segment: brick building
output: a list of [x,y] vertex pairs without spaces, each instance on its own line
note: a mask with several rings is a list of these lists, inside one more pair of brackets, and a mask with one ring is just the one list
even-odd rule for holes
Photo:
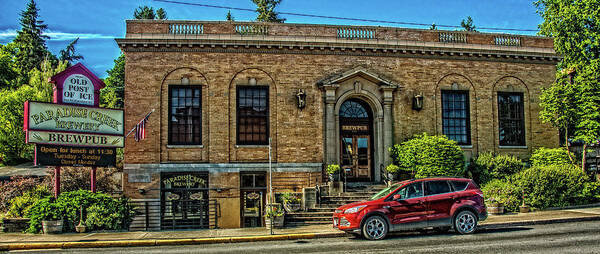
[[541,89],[554,81],[555,65],[560,58],[554,52],[552,38],[515,35],[376,27],[230,22],[129,20],[125,38],[115,39],[126,56],[125,106],[126,127],[130,128],[152,109],[156,109],[147,126],[147,138],[139,142],[128,139],[125,146],[124,193],[133,199],[162,205],[154,220],[154,226],[185,225],[195,212],[204,211],[183,203],[172,203],[178,200],[209,200],[210,226],[227,227],[260,226],[268,179],[269,139],[272,145],[273,191],[298,191],[322,181],[323,166],[334,162],[352,168],[349,181],[381,181],[380,169],[390,162],[387,148],[420,133],[444,134],[459,143],[468,158],[486,150],[525,157],[538,147],[554,147],[558,145],[558,132],[538,119]]

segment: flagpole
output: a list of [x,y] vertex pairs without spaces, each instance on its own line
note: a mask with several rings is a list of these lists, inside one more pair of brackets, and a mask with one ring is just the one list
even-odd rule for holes
[[[150,115],[151,114],[155,111],[155,109],[151,109],[153,110],[147,114],[143,119],[147,119]],[[127,137],[134,131],[136,127],[134,126],[127,134],[125,137]]]

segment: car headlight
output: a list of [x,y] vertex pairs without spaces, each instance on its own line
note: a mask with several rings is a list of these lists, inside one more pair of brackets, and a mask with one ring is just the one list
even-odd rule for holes
[[356,206],[348,209],[344,211],[344,214],[348,214],[355,213],[359,211],[363,208],[367,206],[365,205],[359,205],[361,206]]

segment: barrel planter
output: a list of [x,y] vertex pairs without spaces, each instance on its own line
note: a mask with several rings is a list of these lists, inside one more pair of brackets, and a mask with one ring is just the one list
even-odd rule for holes
[[494,215],[504,214],[504,206],[503,206],[499,204],[493,204],[487,207],[487,209],[488,213]]
[[43,233],[46,234],[55,234],[62,233],[63,231],[63,220],[47,220],[49,221],[44,220],[43,222],[42,220],[42,225]]

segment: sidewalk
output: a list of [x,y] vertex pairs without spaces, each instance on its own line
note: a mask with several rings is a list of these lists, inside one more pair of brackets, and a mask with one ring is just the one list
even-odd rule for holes
[[[281,229],[274,229],[274,235],[270,235],[269,229],[261,228],[221,229],[178,231],[141,232],[129,232],[87,233],[81,234],[71,233],[51,235],[11,233],[0,233],[0,250],[46,249],[57,248],[83,248],[106,247],[145,246],[219,243],[258,241],[285,240],[339,237],[346,236],[343,232],[333,229],[331,224]],[[487,220],[482,222],[479,226],[486,228],[567,222],[579,221],[600,220],[600,207],[542,211],[521,214],[490,215]]]

